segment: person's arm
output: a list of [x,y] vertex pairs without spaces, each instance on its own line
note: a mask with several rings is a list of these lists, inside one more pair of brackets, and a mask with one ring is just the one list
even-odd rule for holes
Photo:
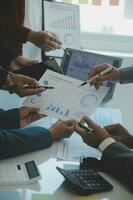
[[2,109],[0,109],[0,129],[13,129],[25,127],[29,125],[31,123],[45,116],[38,113],[39,112],[39,108],[25,107],[20,107],[22,108],[17,109],[19,108],[11,109],[6,111]]
[[117,178],[124,183],[132,190],[133,190],[133,151],[126,146],[121,143],[117,142],[110,144],[103,152],[101,160],[104,167],[106,171],[110,173],[115,177]]
[[9,129],[22,128],[27,126],[31,123],[44,117],[46,117],[42,114],[40,114],[38,113],[40,109],[38,108],[32,107],[34,108],[30,107],[22,107],[18,109],[13,109],[5,111],[6,110],[0,109],[0,129]]
[[133,149],[133,135],[130,134],[126,128],[121,125],[121,124],[118,123],[116,124],[109,125],[104,127],[106,130],[110,135],[110,137],[114,138],[115,140],[116,141],[126,145],[128,147],[132,149]]
[[0,33],[0,65],[5,68],[8,69],[8,68],[10,64],[18,55],[14,47],[6,40],[5,39]]
[[[100,87],[100,83],[103,81],[107,81],[107,80],[112,82],[129,83],[133,83],[133,66],[129,67],[125,67],[125,68],[118,69],[112,66],[112,71],[111,71],[108,73],[104,75],[100,75],[91,82],[90,84],[95,86],[96,89],[99,89]],[[89,75],[89,79],[90,79],[96,75],[97,75],[103,71],[110,67],[110,65],[108,64],[99,64],[101,65],[94,66],[90,71]]]
[[30,152],[39,150],[44,149],[48,147],[52,144],[52,142],[66,137],[70,137],[73,132],[74,128],[74,122],[73,120],[63,121],[59,120],[61,121],[58,121],[49,128],[49,130],[41,127],[31,127],[23,129],[18,129],[10,130],[12,129],[6,130],[0,130],[0,159],[4,159],[16,156]]
[[22,43],[26,43],[27,41],[28,36],[30,31],[31,31],[30,29],[21,25],[18,25],[11,20],[13,19],[5,18],[7,17],[1,15],[0,18],[0,30],[1,34],[5,36],[5,38],[7,38],[11,40],[9,41],[14,43],[13,44],[17,43],[18,42],[22,44]]
[[105,129],[100,127],[96,124],[89,118],[85,116],[82,121],[87,123],[89,127],[93,130],[91,133],[87,134],[86,130],[82,129],[84,128],[79,127],[78,123],[76,123],[75,127],[75,131],[79,133],[86,144],[91,146],[95,148],[99,148],[99,150],[103,153],[101,161],[102,166],[105,171],[110,173],[115,177],[120,179],[123,183],[127,184],[129,188],[133,189],[133,151],[126,146],[121,143],[117,142],[112,138],[111,138],[109,134]]
[[0,129],[7,128],[7,129],[18,128],[20,127],[19,110],[20,109],[13,109],[5,111],[6,110],[0,109]]
[[125,68],[121,68],[120,70],[121,76],[120,83],[133,83],[133,65]]
[[0,66],[0,88],[2,88],[2,87],[5,82],[7,78],[8,72],[9,71],[5,70]]
[[[39,87],[39,84],[37,80],[33,78],[23,75],[19,74],[15,74],[10,72],[6,73],[6,74],[3,78],[3,73],[5,73],[5,70],[2,71],[2,67],[1,69],[0,78],[0,89],[7,90],[11,93],[15,93],[14,92],[21,97],[28,96],[40,93],[44,91],[45,89],[43,87]],[[32,85],[36,88],[27,89],[23,87],[25,84],[28,85]]]
[[50,133],[47,129],[39,127],[28,127],[30,128],[20,129],[1,129],[0,132],[0,159],[4,159],[20,155],[34,151],[35,151],[47,148],[48,147],[52,144],[52,138]]

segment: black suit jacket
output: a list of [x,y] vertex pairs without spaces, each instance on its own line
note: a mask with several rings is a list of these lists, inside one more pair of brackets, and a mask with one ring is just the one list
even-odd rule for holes
[[0,34],[0,66],[3,66],[1,67],[0,68],[0,87],[2,86],[6,78],[8,71],[8,67],[12,60],[18,56],[14,47]]
[[102,164],[105,170],[106,171],[110,173],[116,178],[118,178],[121,182],[125,183],[128,187],[129,188],[133,191],[133,151],[126,146],[118,142],[116,142],[107,147],[103,153],[101,161],[102,161]]

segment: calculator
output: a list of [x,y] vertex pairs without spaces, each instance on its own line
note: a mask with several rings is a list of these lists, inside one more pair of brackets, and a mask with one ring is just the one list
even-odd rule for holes
[[65,177],[67,182],[69,185],[77,194],[82,195],[87,195],[100,192],[109,191],[113,189],[113,186],[103,177],[97,172],[93,170],[89,169],[79,169],[69,170],[63,169],[59,167],[57,167],[57,170]]
[[37,181],[41,178],[41,176],[38,169],[36,164],[34,160],[23,163],[4,163],[0,163],[0,186],[10,186],[14,185],[16,186],[25,184],[29,184],[33,183]]

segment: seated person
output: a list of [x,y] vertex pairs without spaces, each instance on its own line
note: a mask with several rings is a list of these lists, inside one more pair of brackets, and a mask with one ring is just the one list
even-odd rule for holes
[[[96,124],[89,118],[85,116],[84,118],[83,116],[82,122],[86,122],[89,127],[92,128],[92,132],[89,133],[91,134],[87,134],[86,130],[82,128],[77,124],[79,123],[75,123],[75,131],[81,136],[83,140],[86,144],[91,146],[94,148],[98,148],[102,153],[101,163],[103,168],[106,172],[108,172],[118,179],[124,183],[133,191],[133,151],[125,145],[119,142],[120,141],[121,141],[128,144],[126,145],[129,145],[131,139],[133,139],[133,137],[128,134],[125,129],[121,126],[121,134],[118,132],[112,131],[108,132],[108,127],[106,131],[106,129],[100,127]],[[133,147],[133,143],[129,146]],[[115,139],[113,139],[112,135],[113,135]],[[125,140],[123,139],[126,138]]]

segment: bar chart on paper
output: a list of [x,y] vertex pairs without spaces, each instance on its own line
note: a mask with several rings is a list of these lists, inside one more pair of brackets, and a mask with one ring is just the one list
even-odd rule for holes
[[76,30],[76,16],[74,15],[70,15],[72,16],[67,16],[63,17],[60,19],[54,20],[49,22],[49,26],[50,28],[59,29],[74,30]]
[[[64,46],[64,47],[75,48],[80,49],[80,24],[79,13],[79,9],[78,5],[76,5],[61,3],[50,2],[44,1],[44,9],[45,18],[44,16],[45,24],[45,30],[51,31],[52,32],[56,34],[62,42]],[[49,55],[63,55],[63,51],[61,50],[57,50],[49,53],[51,54]]]
[[47,110],[61,115],[59,116],[63,116],[62,115],[66,117],[70,117],[69,116],[70,111],[69,108],[62,107],[52,104],[51,104],[45,109]]

